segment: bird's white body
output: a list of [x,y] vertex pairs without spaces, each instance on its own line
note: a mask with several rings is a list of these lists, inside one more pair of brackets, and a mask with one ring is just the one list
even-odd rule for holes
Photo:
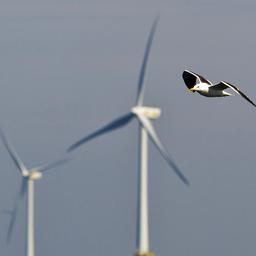
[[194,90],[198,92],[200,94],[207,97],[219,97],[230,96],[233,95],[223,90],[214,89],[209,86],[209,84],[205,83],[198,83],[194,88]]

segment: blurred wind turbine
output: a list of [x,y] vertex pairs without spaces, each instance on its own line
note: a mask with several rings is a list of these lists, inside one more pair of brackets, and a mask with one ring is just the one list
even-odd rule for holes
[[68,161],[68,159],[64,158],[59,159],[59,160],[30,169],[27,168],[21,160],[14,149],[9,142],[2,131],[0,129],[0,136],[11,158],[16,166],[20,172],[22,178],[20,186],[19,194],[15,203],[13,211],[7,213],[11,214],[11,218],[8,230],[7,237],[7,241],[10,242],[15,224],[16,220],[19,203],[22,198],[23,198],[27,192],[27,234],[26,255],[29,256],[34,256],[34,243],[35,245],[34,236],[34,181],[41,179],[44,172],[53,168]]
[[158,22],[158,16],[153,23],[148,39],[139,76],[136,104],[128,113],[113,121],[78,141],[70,146],[66,151],[70,152],[81,146],[83,144],[106,133],[122,127],[126,125],[136,117],[139,122],[140,126],[140,169],[138,187],[139,194],[138,197],[138,223],[137,246],[137,250],[136,256],[150,256],[155,255],[149,250],[148,207],[148,136],[158,149],[160,153],[184,184],[189,185],[189,182],[179,169],[161,142],[150,120],[151,119],[156,119],[161,115],[161,110],[158,108],[147,107],[143,105],[144,95],[145,91],[144,78],[149,55],[152,43]]

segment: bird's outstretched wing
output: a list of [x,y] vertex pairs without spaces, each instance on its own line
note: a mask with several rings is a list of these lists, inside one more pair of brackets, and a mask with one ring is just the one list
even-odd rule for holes
[[221,82],[215,85],[211,86],[212,89],[223,90],[227,89],[229,88],[235,92],[240,95],[254,106],[256,107],[256,104],[246,95],[242,92],[241,92],[239,88],[227,82],[223,81],[221,81]]
[[[216,90],[224,90],[228,88],[232,88],[226,84],[226,83],[221,81],[221,82],[210,87],[211,89]],[[239,93],[237,91],[234,92]]]
[[197,83],[206,83],[210,85],[212,85],[212,83],[211,82],[200,75],[188,70],[185,70],[182,75],[183,79],[185,83],[188,88],[189,89],[193,88]]

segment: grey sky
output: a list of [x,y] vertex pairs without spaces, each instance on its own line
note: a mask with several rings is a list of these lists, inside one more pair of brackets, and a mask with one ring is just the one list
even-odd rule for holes
[[[150,146],[150,213],[151,247],[159,256],[174,254],[178,256],[253,255],[255,251],[256,226],[255,222],[256,208],[255,198],[256,184],[255,155],[256,150],[255,135],[256,109],[239,96],[216,99],[203,98],[199,95],[188,93],[181,77],[182,71],[187,68],[203,75],[214,82],[225,80],[237,85],[256,101],[255,67],[256,53],[255,21],[256,3],[252,1],[192,1],[188,0],[178,1],[110,1],[46,1],[1,1],[0,6],[0,82],[1,86],[0,103],[1,125],[23,159],[29,167],[54,158],[73,142],[116,117],[127,112],[135,100],[137,78],[148,33],[155,15],[160,12],[161,18],[152,50],[146,77],[147,88],[144,103],[162,108],[163,114],[155,124],[157,131],[174,158],[191,182],[191,188],[185,187],[173,173],[154,147]],[[125,128],[87,144],[78,150],[72,163],[47,173],[36,185],[36,255],[84,255],[97,256],[102,254],[117,255],[132,255],[135,250],[135,232],[137,153],[137,125],[135,121]],[[1,163],[0,200],[2,210],[11,208],[18,189],[19,175],[4,148],[0,145]],[[0,255],[17,255],[24,251],[25,217],[25,208],[21,207],[12,242],[8,247],[4,241],[8,223],[8,216],[2,215],[0,219]]]

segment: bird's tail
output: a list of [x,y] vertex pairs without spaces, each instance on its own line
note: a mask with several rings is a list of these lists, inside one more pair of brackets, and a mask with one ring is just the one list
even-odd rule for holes
[[223,96],[232,96],[234,95],[225,91],[223,91]]

